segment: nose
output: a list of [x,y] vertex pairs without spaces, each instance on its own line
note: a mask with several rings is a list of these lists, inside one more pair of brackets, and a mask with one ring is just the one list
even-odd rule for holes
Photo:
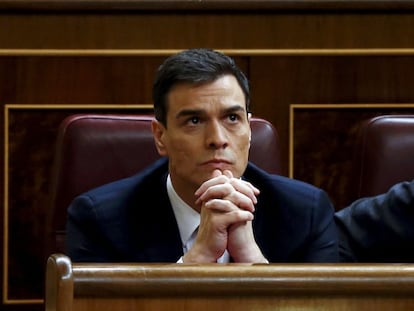
[[221,125],[219,121],[214,121],[210,123],[210,126],[206,127],[206,134],[205,132],[207,146],[210,148],[217,149],[226,148],[228,145],[228,140],[225,128]]

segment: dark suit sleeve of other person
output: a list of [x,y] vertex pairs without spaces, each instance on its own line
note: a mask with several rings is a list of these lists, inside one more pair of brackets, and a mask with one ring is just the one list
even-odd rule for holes
[[414,262],[414,181],[410,182],[406,181],[394,185],[387,193],[376,196],[359,199],[347,207],[337,212],[335,217],[340,237],[340,255],[342,261],[373,262]]
[[339,258],[338,249],[338,238],[333,216],[334,209],[330,200],[324,191],[310,184],[281,176],[268,174],[250,163],[245,174],[246,179],[259,188],[261,192],[258,198],[253,224],[256,240],[266,258],[271,262],[338,262]]

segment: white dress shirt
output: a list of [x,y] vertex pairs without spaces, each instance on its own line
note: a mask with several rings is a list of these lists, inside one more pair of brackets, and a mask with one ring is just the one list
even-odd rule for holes
[[[174,212],[180,234],[184,254],[190,249],[193,244],[195,240],[197,235],[197,231],[200,223],[200,214],[183,201],[176,192],[172,184],[171,180],[170,175],[168,175],[167,182],[167,191],[169,198],[171,204]],[[227,249],[224,254],[216,261],[219,263],[228,263],[230,259]],[[178,263],[182,263],[182,257],[176,262]]]

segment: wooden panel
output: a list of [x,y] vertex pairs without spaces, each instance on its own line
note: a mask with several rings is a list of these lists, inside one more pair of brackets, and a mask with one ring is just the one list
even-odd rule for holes
[[330,264],[316,265],[248,265],[238,264],[216,265],[188,265],[166,264],[162,265],[118,264],[72,264],[66,256],[54,255],[48,259],[46,305],[46,311],[63,310],[85,310],[91,311],[107,309],[165,310],[220,310],[224,309],[248,311],[253,310],[323,310],[335,311],[340,310],[407,310],[414,307],[414,268],[413,264],[395,265],[372,265],[362,264],[334,265]]
[[0,68],[6,68],[0,71],[0,81],[4,82],[0,91],[0,96],[3,104],[37,104],[41,105],[62,104],[151,104],[151,91],[152,83],[156,69],[164,57],[143,58],[137,57],[63,57],[50,56],[34,57],[30,56],[10,57],[0,57]]
[[290,12],[254,12],[216,13],[208,11],[203,13],[179,11],[170,13],[142,12],[99,13],[101,14],[85,13],[80,15],[75,13],[58,14],[42,13],[33,14],[23,13],[13,13],[0,15],[0,48],[7,49],[181,49],[201,46],[222,49],[335,49],[363,48],[367,49],[388,48],[406,48],[414,46],[414,21],[412,13],[378,12],[363,16],[358,13],[322,13],[314,12],[310,14]]
[[290,310],[313,311],[347,311],[351,310],[378,311],[383,311],[390,310],[401,311],[410,310],[414,305],[414,299],[406,298],[402,300],[400,296],[380,298],[372,297],[364,299],[357,297],[349,298],[335,297],[308,297],[307,295],[294,297],[284,296],[272,297],[246,297],[242,296],[230,297],[208,297],[170,298],[160,299],[159,297],[153,298],[145,298],[135,301],[131,301],[124,299],[78,299],[74,304],[75,309],[88,311],[109,309],[112,310],[130,309],[152,311],[186,311],[231,310],[247,311],[264,310]]
[[[359,55],[349,56],[338,55],[314,56],[301,55],[289,56],[279,56],[274,56],[251,57],[249,70],[252,93],[252,105],[254,113],[265,117],[273,122],[277,127],[281,137],[282,155],[282,164],[284,164],[284,173],[288,175],[289,157],[289,114],[291,105],[305,105],[311,106],[321,104],[345,104],[354,103],[359,105],[377,103],[391,104],[396,103],[414,103],[414,92],[411,86],[414,81],[414,58],[410,56],[372,56]],[[341,114],[343,110],[336,115],[319,115],[316,110],[311,110],[302,118],[297,120],[294,134],[297,147],[295,151],[296,163],[303,162],[308,156],[306,148],[314,148],[317,141],[324,137],[325,132],[332,135],[334,131],[342,140],[358,122],[372,114],[363,114],[361,110],[355,110],[350,107],[348,123],[341,119]],[[320,163],[321,158],[313,160],[311,166],[309,160],[305,161],[306,165],[299,164],[303,169],[296,168],[294,177],[308,181],[327,190],[335,202],[342,206],[352,194],[343,189],[338,189],[332,181],[328,181],[330,174],[326,172],[318,177],[312,177],[314,168],[318,165],[341,171],[341,163],[326,145],[318,145],[318,153],[326,155]],[[371,107],[371,113],[379,113],[384,112]],[[400,110],[394,112],[410,112],[412,109]],[[346,175],[341,175],[341,181],[346,182]],[[340,123],[344,125],[339,131]]]
[[69,10],[74,11],[91,11],[95,12],[112,10],[113,11],[144,11],[148,12],[153,11],[175,11],[179,10],[192,11],[203,11],[212,10],[226,12],[242,11],[249,10],[290,10],[299,11],[304,10],[308,11],[317,10],[341,10],[343,13],[349,10],[354,11],[364,11],[368,10],[375,11],[414,10],[414,5],[411,1],[401,0],[382,1],[362,0],[358,1],[338,0],[327,1],[323,0],[308,0],[304,1],[286,0],[269,1],[253,0],[238,0],[236,7],[233,0],[209,0],[199,1],[171,0],[167,1],[163,0],[109,0],[105,1],[97,0],[79,0],[75,1],[69,0],[0,0],[0,10],[8,10],[43,11],[52,12]]
[[[358,198],[355,178],[357,174],[356,170],[358,166],[355,162],[356,142],[359,123],[374,116],[388,114],[414,114],[414,104],[390,104],[380,104],[319,105],[299,105],[293,106],[291,111],[292,123],[292,146],[290,162],[291,168],[291,176],[308,182],[317,185],[328,192],[337,210],[345,207]],[[319,120],[317,126],[315,120]]]

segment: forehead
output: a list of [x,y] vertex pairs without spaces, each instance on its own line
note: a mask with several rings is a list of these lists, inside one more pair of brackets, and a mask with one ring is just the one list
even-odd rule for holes
[[200,84],[182,83],[176,84],[170,91],[168,95],[168,110],[173,111],[179,110],[184,108],[192,107],[200,109],[214,109],[220,107],[233,106],[238,105],[246,109],[246,100],[243,92],[235,77],[231,75],[225,75],[213,81]]

